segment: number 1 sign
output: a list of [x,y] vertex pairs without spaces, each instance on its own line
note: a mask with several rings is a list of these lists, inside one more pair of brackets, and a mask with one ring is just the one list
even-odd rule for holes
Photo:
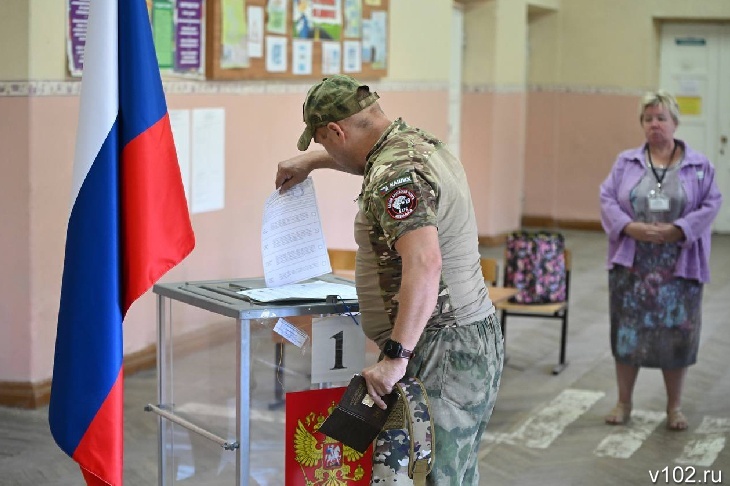
[[[337,382],[349,382],[353,375],[362,371],[365,365],[365,336],[360,326],[356,324],[352,317],[347,315],[334,315],[325,317],[312,319],[312,350],[311,379],[312,383]],[[360,316],[353,316],[359,321]]]

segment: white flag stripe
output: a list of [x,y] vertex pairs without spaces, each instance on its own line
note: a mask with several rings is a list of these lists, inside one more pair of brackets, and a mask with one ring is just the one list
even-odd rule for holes
[[[82,80],[79,122],[77,132],[71,200],[72,209],[82,185],[101,147],[108,135],[118,112],[118,33],[116,28],[112,29],[102,28],[109,25],[118,26],[118,11],[116,1],[91,1],[90,6],[88,28],[84,56],[84,68]],[[91,21],[92,16],[98,20]]]
[[642,444],[648,437],[665,418],[666,414],[662,412],[637,410],[633,410],[631,419],[628,425],[615,427],[616,430],[604,438],[595,449],[594,454],[600,457],[628,458],[641,447]]

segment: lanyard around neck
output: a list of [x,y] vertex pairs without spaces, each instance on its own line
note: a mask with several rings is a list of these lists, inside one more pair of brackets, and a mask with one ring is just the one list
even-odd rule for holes
[[668,166],[664,170],[661,174],[661,178],[653,164],[651,156],[651,150],[647,143],[646,149],[649,165],[654,175],[657,182],[657,187],[661,190],[661,185],[672,162],[677,148],[677,143],[678,142],[674,141],[674,146],[671,153]]

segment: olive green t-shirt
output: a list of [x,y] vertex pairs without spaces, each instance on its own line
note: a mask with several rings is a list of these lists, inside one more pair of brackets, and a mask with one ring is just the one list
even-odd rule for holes
[[487,292],[481,272],[476,222],[468,185],[462,165],[443,143],[431,135],[398,119],[390,125],[368,155],[355,225],[355,237],[358,247],[356,273],[356,282],[363,327],[366,335],[381,345],[390,336],[398,310],[398,299],[402,270],[401,258],[394,248],[395,242],[405,233],[426,226],[437,226],[442,258],[442,270],[439,287],[438,301],[426,326],[461,325],[484,319],[495,311]]

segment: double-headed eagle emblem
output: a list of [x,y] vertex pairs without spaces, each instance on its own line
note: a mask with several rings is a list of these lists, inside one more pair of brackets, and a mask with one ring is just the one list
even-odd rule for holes
[[[306,481],[307,486],[345,486],[351,483],[347,481],[357,481],[363,478],[365,471],[361,464],[353,464],[362,458],[363,454],[325,435],[322,442],[315,435],[321,425],[334,408],[334,402],[325,415],[311,412],[303,419],[298,419],[294,439],[295,460],[299,464]],[[310,468],[315,468],[311,480],[307,473]],[[351,466],[356,466],[353,472]]]

